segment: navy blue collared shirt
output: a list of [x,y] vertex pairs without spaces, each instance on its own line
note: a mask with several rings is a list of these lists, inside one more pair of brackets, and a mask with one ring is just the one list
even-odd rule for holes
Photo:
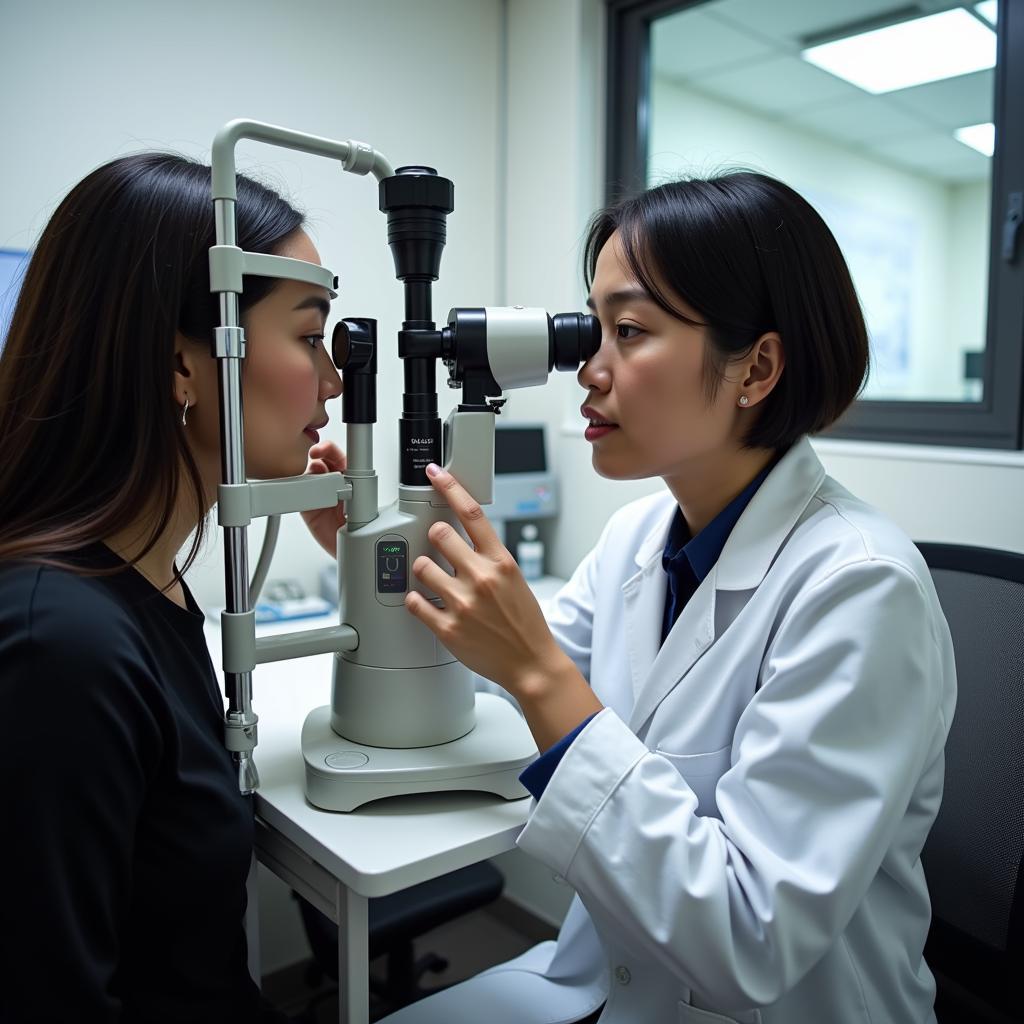
[[[749,485],[693,538],[681,510],[677,509],[671,525],[662,558],[662,563],[668,577],[661,635],[663,644],[683,609],[718,560],[733,529],[752,498],[778,461],[778,456],[754,478]],[[560,761],[574,740],[594,716],[591,715],[544,753],[520,774],[519,779],[535,798],[539,800]]]
[[663,567],[668,577],[661,638],[663,644],[684,607],[717,562],[734,527],[749,503],[774,466],[774,460],[754,478],[748,486],[693,538],[680,508],[676,510],[662,557]]

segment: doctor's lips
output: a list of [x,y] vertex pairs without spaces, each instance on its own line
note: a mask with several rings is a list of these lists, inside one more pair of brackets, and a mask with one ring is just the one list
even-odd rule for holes
[[581,407],[581,414],[591,423],[585,430],[585,438],[589,441],[594,441],[617,429],[618,425],[606,419],[590,406],[585,405]]
[[320,439],[318,431],[328,424],[329,419],[325,419],[316,425],[308,426],[304,429],[304,434],[311,439],[314,443],[318,443]]

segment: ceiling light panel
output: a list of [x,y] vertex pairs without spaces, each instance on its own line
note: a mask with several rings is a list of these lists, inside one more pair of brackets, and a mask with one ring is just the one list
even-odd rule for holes
[[995,127],[993,122],[962,127],[955,130],[954,135],[957,140],[988,157],[993,157],[994,147]]
[[800,54],[805,60],[873,94],[880,94],[994,67],[996,58],[996,37],[991,28],[961,7],[808,48]]

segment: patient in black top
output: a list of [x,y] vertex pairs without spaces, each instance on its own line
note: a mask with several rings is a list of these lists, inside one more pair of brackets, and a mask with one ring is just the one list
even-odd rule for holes
[[[64,200],[42,234],[28,268],[0,363],[0,700],[0,775],[6,787],[0,869],[6,888],[0,920],[0,1020],[178,1023],[284,1020],[262,1002],[248,971],[243,917],[253,838],[252,799],[240,795],[231,757],[223,742],[223,701],[203,635],[203,615],[181,578],[198,551],[220,477],[217,369],[209,344],[219,314],[209,289],[207,250],[214,240],[209,168],[177,156],[145,154],[112,161],[88,175]],[[262,478],[344,469],[344,455],[314,432],[327,421],[323,403],[340,393],[340,380],[322,345],[329,293],[311,284],[249,277],[239,303],[248,346],[243,375],[248,476]],[[296,211],[277,194],[239,175],[237,214],[239,247],[320,262]],[[313,536],[331,553],[344,518],[340,507],[305,515]],[[193,541],[180,573],[175,560],[191,534]]]

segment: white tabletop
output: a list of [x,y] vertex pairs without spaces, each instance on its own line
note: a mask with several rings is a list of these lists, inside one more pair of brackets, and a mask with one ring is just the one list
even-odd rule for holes
[[[259,817],[356,893],[368,897],[382,896],[509,850],[525,822],[531,802],[529,798],[512,801],[484,793],[438,793],[385,799],[346,813],[325,811],[311,805],[304,796],[304,766],[300,746],[301,726],[310,709],[330,702],[332,654],[259,665],[253,675],[253,708],[259,718],[255,759],[261,782],[254,804]],[[258,635],[331,625],[336,619],[329,617],[257,626]],[[207,620],[206,633],[215,668],[221,665],[220,626]]]

